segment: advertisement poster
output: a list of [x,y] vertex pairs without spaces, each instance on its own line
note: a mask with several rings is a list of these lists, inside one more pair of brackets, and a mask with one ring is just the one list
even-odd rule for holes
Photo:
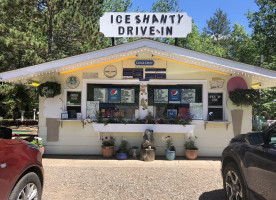
[[196,90],[194,89],[182,89],[181,92],[181,103],[195,103],[195,96]]
[[94,88],[94,101],[98,101],[102,103],[107,103],[108,99],[108,95],[107,91],[108,92],[106,88]]
[[203,119],[203,103],[190,103],[190,107],[189,109],[190,113],[194,116],[194,119]]
[[169,103],[180,103],[181,101],[181,89],[169,89]]
[[86,118],[95,119],[96,117],[96,113],[99,112],[99,103],[101,102],[97,101],[87,101],[86,106]]
[[121,101],[121,89],[119,88],[108,88],[108,102],[113,103],[120,103]]
[[121,92],[121,103],[135,103],[135,89],[123,89],[122,87]]
[[175,119],[177,116],[177,109],[168,109],[167,112],[167,118],[170,119]]
[[167,105],[168,101],[168,89],[154,89],[154,103],[166,103]]

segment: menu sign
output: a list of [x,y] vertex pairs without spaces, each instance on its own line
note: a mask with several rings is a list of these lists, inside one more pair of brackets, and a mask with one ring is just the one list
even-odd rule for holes
[[138,79],[143,78],[143,68],[124,68],[123,71],[123,78],[127,78],[125,79],[132,78],[136,78]]
[[222,106],[222,100],[223,102],[222,93],[209,93],[208,96],[208,105],[211,106]]
[[149,68],[145,69],[145,78],[148,79],[166,79],[166,68]]
[[154,103],[168,103],[168,89],[154,89]]
[[96,118],[96,113],[99,112],[99,101],[87,101],[86,108],[86,114],[87,118]]
[[182,89],[181,92],[181,103],[195,103],[195,98],[196,90],[194,89]]
[[189,109],[190,113],[194,116],[194,119],[203,119],[203,103],[190,103],[190,107]]
[[67,105],[81,105],[81,92],[67,92]]
[[135,89],[123,89],[122,87],[121,92],[121,103],[135,103]]
[[106,88],[94,88],[94,101],[98,101],[102,103],[104,103],[108,102],[108,92]]

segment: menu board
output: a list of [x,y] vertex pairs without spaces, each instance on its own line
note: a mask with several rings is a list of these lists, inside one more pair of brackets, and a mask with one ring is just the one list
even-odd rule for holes
[[139,78],[137,79],[143,78],[143,68],[124,68],[123,71],[123,78]]
[[154,89],[154,103],[166,103],[167,105],[168,101],[168,89]]
[[121,89],[119,88],[108,88],[108,102],[111,103],[120,103],[121,99]]
[[81,105],[81,92],[67,92],[67,105]]
[[145,78],[148,79],[166,79],[166,68],[146,68],[145,71]]
[[181,103],[195,103],[195,98],[196,90],[194,89],[182,89],[181,92]]
[[169,89],[169,103],[180,103],[181,99],[181,89]]
[[222,99],[223,95],[222,93],[208,93],[208,105],[211,106],[222,106],[223,98]]
[[203,103],[190,103],[190,107],[189,109],[190,113],[194,116],[194,119],[203,119]]
[[121,92],[121,103],[135,103],[135,89],[123,89],[122,87]]
[[104,103],[108,102],[108,90],[105,88],[94,88],[94,101],[98,101],[102,103]]
[[86,106],[86,117],[89,118],[93,119],[96,118],[96,113],[99,112],[99,101],[87,101]]

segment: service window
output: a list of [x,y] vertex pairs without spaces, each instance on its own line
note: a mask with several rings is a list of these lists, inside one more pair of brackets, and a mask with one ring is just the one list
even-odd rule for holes
[[203,115],[202,92],[202,85],[198,84],[199,85],[149,85],[148,88],[149,106],[153,106],[153,111],[154,117],[159,118],[184,118],[187,114],[189,112],[194,115],[194,119],[203,119]]
[[135,119],[135,113],[139,114],[138,113],[139,107],[139,85],[114,85],[108,84],[110,85],[96,84],[87,84],[87,103],[92,102],[99,102],[98,108],[96,109],[100,114],[102,118],[118,118],[120,117],[126,119]]
[[223,119],[223,93],[208,93],[208,118],[210,121],[210,115],[212,119],[213,120],[218,120],[222,121]]
[[76,119],[78,117],[78,113],[81,113],[81,92],[72,91],[68,91],[67,94],[67,101],[66,106],[67,104],[68,118],[71,119]]

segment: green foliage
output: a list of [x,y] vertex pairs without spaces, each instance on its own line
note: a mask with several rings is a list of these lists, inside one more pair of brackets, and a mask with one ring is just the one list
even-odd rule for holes
[[115,138],[110,135],[110,137],[107,137],[107,136],[103,138],[102,139],[102,147],[110,146],[114,146],[115,142]]
[[229,97],[234,104],[238,106],[248,106],[253,105],[257,100],[258,102],[259,96],[259,92],[258,90],[250,89],[243,89],[237,88],[233,91],[230,91],[229,93]]
[[198,149],[195,144],[195,139],[197,139],[196,135],[195,137],[190,136],[190,137],[187,138],[184,144],[185,149],[192,150],[197,150]]
[[180,12],[178,0],[161,0],[154,2],[152,5],[152,7],[151,12]]
[[129,142],[125,140],[121,140],[121,142],[118,152],[120,153],[124,153],[128,154],[129,153],[131,148],[130,147]]
[[58,83],[54,82],[50,82],[46,81],[48,82],[43,83],[38,86],[38,94],[42,97],[53,97],[57,95],[61,94],[61,85]]
[[34,140],[31,141],[31,143],[36,145],[41,148],[42,147],[44,147],[44,143],[41,137],[35,137]]
[[166,146],[167,149],[171,149],[171,148],[173,145],[173,138],[169,136],[165,136],[167,137],[162,137],[162,141],[165,142]]
[[225,39],[230,33],[230,26],[229,28],[230,22],[227,17],[227,14],[222,11],[221,9],[217,9],[213,17],[206,21],[207,23],[207,27],[205,28],[205,32],[209,35],[215,38],[216,40],[217,41]]

